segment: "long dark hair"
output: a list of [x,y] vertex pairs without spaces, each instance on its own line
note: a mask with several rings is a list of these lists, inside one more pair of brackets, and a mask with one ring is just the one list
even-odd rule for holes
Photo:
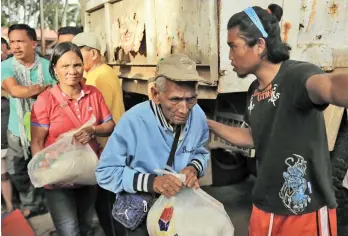
[[77,54],[83,62],[83,58],[80,50],[79,47],[74,44],[70,42],[64,42],[55,46],[50,61],[49,71],[51,76],[56,80],[58,79],[56,78],[54,68],[56,65],[61,56],[66,53],[70,51],[71,51]]
[[258,16],[265,30],[268,34],[267,38],[263,37],[260,31],[244,11],[236,14],[231,17],[228,23],[227,28],[228,30],[238,26],[241,34],[245,40],[249,47],[251,47],[257,44],[260,38],[264,38],[266,43],[267,51],[266,55],[268,60],[273,63],[279,63],[285,60],[289,59],[291,47],[286,43],[282,42],[280,34],[280,30],[279,23],[283,14],[283,10],[279,5],[275,4],[270,4],[268,7],[272,14],[271,14],[266,10],[260,7],[256,6],[252,7]]

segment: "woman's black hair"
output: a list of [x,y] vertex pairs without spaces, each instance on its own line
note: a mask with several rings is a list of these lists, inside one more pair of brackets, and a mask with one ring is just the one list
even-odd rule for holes
[[83,62],[83,58],[80,50],[78,46],[70,42],[64,42],[57,45],[56,45],[53,51],[50,61],[49,71],[51,76],[56,80],[57,80],[55,73],[54,68],[56,65],[61,56],[62,56],[66,53],[71,51],[77,54]]
[[227,27],[228,30],[238,26],[241,34],[244,38],[249,47],[251,47],[257,44],[260,38],[264,38],[266,43],[267,51],[266,55],[268,60],[273,63],[279,63],[290,58],[290,53],[291,47],[286,43],[282,42],[280,32],[280,28],[279,23],[283,14],[283,10],[279,5],[275,4],[269,4],[268,9],[273,13],[271,14],[266,10],[260,7],[256,6],[252,7],[258,16],[265,30],[268,34],[267,38],[263,37],[261,32],[245,12],[240,12],[232,16],[229,21]]
[[1,44],[5,44],[7,49],[9,49],[9,46],[7,41],[2,37],[1,38]]

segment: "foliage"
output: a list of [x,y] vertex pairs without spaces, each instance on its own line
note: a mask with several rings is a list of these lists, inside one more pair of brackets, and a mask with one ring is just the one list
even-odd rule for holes
[[[38,0],[2,0],[1,5],[2,9],[1,20],[1,26],[7,27],[15,23],[24,23],[30,25],[31,27],[38,28],[40,27],[40,9]],[[68,0],[44,0],[44,20],[45,28],[56,30],[58,28],[64,25],[63,19],[64,17],[64,8],[66,1],[67,1],[66,21],[66,25],[74,26],[75,25],[81,25],[80,21],[79,4],[73,3],[69,3]]]

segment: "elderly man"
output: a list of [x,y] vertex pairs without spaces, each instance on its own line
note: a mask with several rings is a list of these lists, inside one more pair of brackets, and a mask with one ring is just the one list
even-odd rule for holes
[[[86,84],[94,86],[101,92],[108,107],[112,114],[114,122],[116,123],[124,112],[125,111],[121,86],[119,79],[113,69],[108,65],[103,62],[102,47],[98,38],[92,33],[80,33],[73,38],[72,43],[73,43],[80,47],[84,62],[84,68],[86,79]],[[98,194],[96,202],[96,211],[101,225],[106,235],[113,235],[113,225],[114,221],[111,212],[111,207],[115,198],[114,193],[98,187]],[[108,137],[98,137],[97,141],[100,145],[101,149],[105,147]]]
[[[173,54],[159,61],[156,72],[155,85],[151,90],[153,99],[139,104],[128,111],[120,120],[109,140],[102,154],[96,173],[98,183],[101,187],[117,193],[125,192],[135,194],[143,192],[162,194],[168,197],[173,196],[180,191],[182,184],[177,178],[170,175],[157,176],[154,169],[164,169],[167,163],[172,148],[175,152],[172,168],[176,171],[186,175],[186,180],[183,186],[199,188],[198,178],[203,175],[209,158],[209,153],[204,146],[208,139],[208,129],[204,112],[197,104],[197,82],[201,80],[196,70],[196,63],[186,56],[181,54]],[[129,235],[147,235],[146,226],[144,222],[139,228],[134,231],[126,230]]]

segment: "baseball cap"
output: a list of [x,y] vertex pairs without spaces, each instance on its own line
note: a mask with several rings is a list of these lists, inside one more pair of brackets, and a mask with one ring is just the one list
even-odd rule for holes
[[92,33],[90,32],[83,32],[78,34],[73,38],[72,43],[76,44],[79,47],[81,47],[85,46],[99,50],[101,53],[102,51],[102,46],[99,39]]
[[196,63],[187,56],[183,54],[179,53],[174,53],[163,58],[158,62],[156,70],[155,77],[150,80],[149,82],[153,81],[157,78],[161,76],[165,77],[170,80],[176,81],[189,82],[189,81],[196,82],[202,82],[204,81],[199,75],[196,69]]

